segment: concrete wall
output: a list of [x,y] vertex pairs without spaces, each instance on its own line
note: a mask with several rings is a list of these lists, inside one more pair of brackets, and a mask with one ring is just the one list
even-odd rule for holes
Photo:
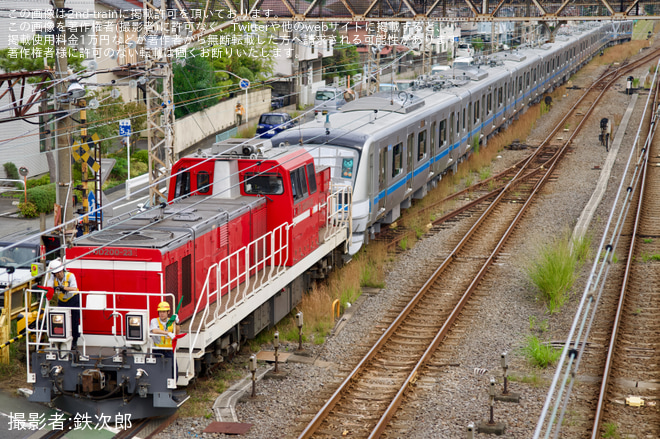
[[235,122],[235,107],[238,100],[245,108],[249,125],[255,124],[261,114],[270,111],[271,91],[269,87],[258,91],[248,93],[247,106],[245,100],[245,92],[238,92],[236,97],[219,103],[214,106],[193,114],[186,116],[175,121],[174,153],[176,158],[188,148],[207,138],[234,126]]

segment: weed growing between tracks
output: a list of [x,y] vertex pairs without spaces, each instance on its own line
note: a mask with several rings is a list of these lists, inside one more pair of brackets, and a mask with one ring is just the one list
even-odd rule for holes
[[538,288],[540,297],[551,314],[559,311],[567,299],[570,290],[577,277],[577,273],[587,257],[591,240],[587,237],[571,241],[568,233],[564,233],[563,237],[540,249],[538,257],[533,261],[527,269],[528,276],[533,284]]
[[522,351],[527,360],[533,365],[540,368],[546,368],[551,365],[560,357],[562,350],[560,349],[556,349],[550,345],[541,341],[538,337],[531,335],[527,337],[526,345],[523,346]]

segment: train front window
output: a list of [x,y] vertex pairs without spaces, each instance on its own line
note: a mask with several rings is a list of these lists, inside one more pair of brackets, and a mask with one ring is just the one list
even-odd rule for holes
[[247,195],[280,195],[284,193],[283,178],[278,174],[266,174],[246,173],[244,177],[244,190]]
[[359,151],[349,147],[309,145],[306,149],[314,159],[314,165],[317,170],[325,166],[330,167],[332,181],[341,185],[351,185],[355,180],[358,171],[359,155]]
[[200,171],[197,175],[197,188],[199,193],[201,194],[205,194],[209,192],[211,187],[210,184],[210,177],[208,172],[204,171]]
[[190,172],[184,168],[181,169],[176,177],[175,193],[174,196],[175,199],[190,194]]

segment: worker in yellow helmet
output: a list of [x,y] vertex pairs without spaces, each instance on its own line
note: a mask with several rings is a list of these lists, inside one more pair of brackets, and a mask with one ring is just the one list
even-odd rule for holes
[[152,336],[155,347],[152,352],[164,354],[163,355],[168,358],[173,358],[172,341],[179,332],[178,323],[178,317],[168,325],[167,324],[169,317],[170,309],[170,304],[166,301],[161,301],[157,307],[158,317],[153,318],[150,323],[150,332],[153,334],[161,334],[158,336]]
[[65,270],[65,267],[59,258],[50,262],[48,268],[51,272],[45,286],[54,288],[58,301],[57,306],[71,308],[72,349],[77,350],[77,342],[80,335],[79,324],[80,326],[80,300],[76,278],[74,274]]

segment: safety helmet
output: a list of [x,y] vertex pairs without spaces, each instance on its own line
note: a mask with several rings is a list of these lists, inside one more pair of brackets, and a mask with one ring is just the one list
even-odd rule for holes
[[170,311],[170,306],[168,302],[164,301],[163,301],[159,303],[157,310],[158,312],[163,311]]
[[59,272],[63,270],[64,268],[62,262],[56,259],[50,262],[48,268],[54,274]]

